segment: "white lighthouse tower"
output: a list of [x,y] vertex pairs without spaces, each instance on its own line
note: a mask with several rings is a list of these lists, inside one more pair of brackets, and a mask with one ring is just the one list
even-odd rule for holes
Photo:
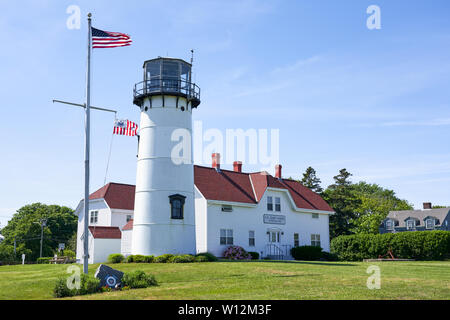
[[[159,255],[167,253],[178,254],[195,254],[196,249],[194,201],[194,179],[192,151],[192,112],[200,103],[200,88],[191,82],[191,64],[180,59],[166,58],[158,58],[144,62],[144,81],[135,85],[134,94],[134,102],[141,110],[139,147],[138,158],[134,218],[132,240],[132,254],[151,255]],[[185,140],[183,145],[188,147],[181,150],[177,147],[181,143],[183,131]]]

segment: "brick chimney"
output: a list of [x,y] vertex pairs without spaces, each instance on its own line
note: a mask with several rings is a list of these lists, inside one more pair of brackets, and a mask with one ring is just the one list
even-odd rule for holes
[[219,171],[220,171],[220,153],[213,153],[212,156],[212,168],[214,168]]
[[279,179],[283,178],[282,177],[282,165],[279,164],[275,166],[275,177]]
[[242,171],[242,162],[240,161],[235,161],[233,164],[234,172],[238,172],[241,173]]
[[424,203],[423,204],[423,209],[425,210],[432,209],[432,203],[428,202]]

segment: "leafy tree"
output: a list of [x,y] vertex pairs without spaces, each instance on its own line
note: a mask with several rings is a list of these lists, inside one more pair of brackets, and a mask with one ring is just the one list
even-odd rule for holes
[[361,204],[361,200],[356,195],[352,183],[349,179],[352,175],[345,169],[341,169],[338,175],[334,177],[335,183],[329,186],[322,194],[323,199],[334,209],[335,214],[330,216],[330,220],[329,224],[330,228],[330,237],[334,238],[341,235],[347,235],[352,233],[353,223],[356,217],[355,213],[355,209]]
[[75,231],[72,236],[67,242],[65,248],[65,250],[70,250],[75,252],[76,251],[77,241],[77,234]]
[[16,253],[22,252],[26,254],[29,261],[34,261],[39,257],[40,249],[41,228],[40,219],[47,219],[46,227],[44,227],[43,256],[52,256],[54,252],[58,247],[58,243],[67,243],[76,231],[77,225],[77,217],[73,214],[73,210],[67,207],[55,205],[47,205],[39,203],[36,203],[19,208],[12,218],[2,230],[2,233],[5,239],[1,245],[10,248],[14,243],[15,238],[17,245]]
[[406,200],[402,200],[396,197],[395,192],[391,190],[385,189],[376,184],[369,184],[365,182],[360,182],[352,186],[355,195],[359,199],[360,203],[355,210],[355,216],[352,220],[352,227],[351,231],[355,233],[365,233],[378,234],[380,225],[387,216],[390,211],[411,210],[414,208]]
[[312,167],[308,167],[303,175],[303,177],[301,181],[300,180],[301,184],[308,188],[314,192],[318,193],[322,193],[323,189],[320,184],[321,184],[321,180],[316,176],[316,171]]

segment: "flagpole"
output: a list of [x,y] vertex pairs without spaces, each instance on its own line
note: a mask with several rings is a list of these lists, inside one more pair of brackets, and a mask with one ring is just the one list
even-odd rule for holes
[[90,12],[88,15],[88,47],[87,62],[86,85],[86,96],[85,119],[85,175],[84,198],[84,245],[83,268],[83,272],[88,275],[89,251],[89,205],[89,183],[90,165],[89,161],[90,157],[90,87],[91,77],[90,70],[92,30],[91,25],[91,18],[92,14]]

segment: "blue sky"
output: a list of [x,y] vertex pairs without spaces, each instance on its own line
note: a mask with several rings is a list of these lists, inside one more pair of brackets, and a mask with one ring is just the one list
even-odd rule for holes
[[[95,50],[93,56],[92,105],[118,109],[119,117],[139,121],[138,108],[132,104],[132,86],[142,80],[142,62],[147,59],[168,55],[189,60],[191,48],[195,49],[195,80],[202,90],[202,104],[194,113],[194,120],[202,120],[204,129],[280,129],[280,158],[285,176],[299,177],[307,166],[314,166],[325,188],[342,167],[353,173],[353,182],[362,180],[395,190],[399,197],[406,199],[418,208],[426,201],[450,206],[450,54],[450,4],[446,1],[363,1],[276,1],[253,0],[241,1],[54,1],[1,1],[0,6],[0,35],[4,44],[0,53],[0,95],[2,99],[1,151],[0,164],[1,184],[0,221],[3,227],[15,210],[26,204],[37,202],[66,205],[74,208],[83,196],[83,109],[51,103],[53,98],[84,102],[86,54],[86,13],[93,12],[93,25],[99,29],[129,33],[135,41],[131,47]],[[103,186],[111,136],[113,115],[92,111],[91,191]],[[137,140],[127,137],[114,137],[108,181],[135,184]],[[370,30],[366,27],[367,7],[373,3],[381,8],[381,30]],[[80,30],[69,30],[66,26],[68,5],[78,5],[81,9],[82,23]],[[261,168],[244,165],[244,171],[255,171]]]

